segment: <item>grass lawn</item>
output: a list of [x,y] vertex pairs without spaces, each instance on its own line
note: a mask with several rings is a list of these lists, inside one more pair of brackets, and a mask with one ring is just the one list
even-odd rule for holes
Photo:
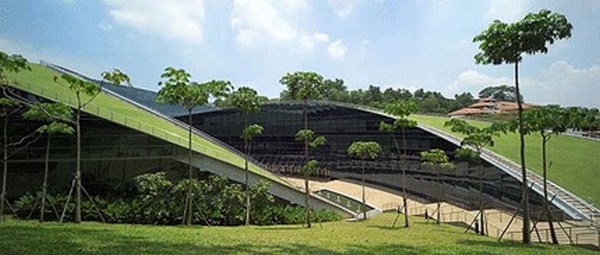
[[426,223],[420,218],[413,218],[414,225],[409,229],[389,228],[397,214],[384,214],[364,222],[340,222],[324,223],[321,228],[317,223],[312,229],[306,229],[299,225],[270,226],[260,227],[198,227],[186,228],[178,226],[169,227],[159,226],[125,225],[115,225],[95,223],[71,224],[46,223],[42,224],[31,221],[10,221],[0,226],[0,253],[5,254],[197,254],[338,254],[573,254],[597,254],[590,250],[563,245],[559,246],[541,245],[524,246],[517,242],[506,241],[498,242],[492,238],[462,233],[464,229],[442,224]]
[[[548,159],[552,164],[548,171],[548,178],[553,182],[572,192],[591,203],[598,204],[600,203],[600,160],[600,142],[581,138],[560,135],[551,138],[547,145],[548,155]],[[519,137],[517,133],[509,133],[495,138],[496,146],[489,148],[493,151],[498,153],[515,162],[520,163],[519,141]],[[527,168],[537,173],[541,174],[542,170],[541,153],[541,137],[535,133],[526,137],[526,152]],[[443,126],[445,121],[449,120],[449,118],[443,117],[420,115],[413,115],[412,118],[422,124],[444,130],[450,132],[449,128]],[[474,125],[481,126],[489,125],[489,122],[475,121],[468,121]]]
[[[164,119],[160,118],[129,103],[123,101],[105,93],[100,93],[85,109],[86,112],[128,127],[163,139],[186,148],[188,147],[188,131]],[[58,82],[54,82],[54,78],[58,74],[43,66],[36,64],[29,64],[33,71],[25,71],[18,73],[8,73],[6,74],[11,82],[11,85],[37,95],[62,102],[72,106],[76,106],[75,93],[69,90],[66,82],[60,78]],[[202,137],[194,135],[193,142],[193,149],[198,152],[221,161],[244,168],[244,160],[241,156],[237,155],[218,145]],[[289,186],[289,184],[271,173],[250,163],[250,170],[271,180]],[[84,103],[88,98],[84,96]]]

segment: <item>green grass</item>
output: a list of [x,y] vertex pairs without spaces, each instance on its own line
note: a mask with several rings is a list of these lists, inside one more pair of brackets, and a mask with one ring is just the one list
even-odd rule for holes
[[[584,199],[595,204],[600,203],[600,190],[599,186],[600,174],[600,158],[598,154],[600,151],[600,142],[591,140],[563,135],[552,137],[547,146],[548,159],[552,164],[548,171],[548,177],[551,181],[572,192]],[[520,162],[519,145],[519,138],[517,133],[509,133],[495,138],[495,146],[489,148],[494,152],[498,153],[515,162]],[[541,151],[541,139],[539,135],[535,134],[526,137],[526,152],[527,168],[539,174],[542,172]],[[444,130],[450,132],[449,128],[443,126],[445,121],[450,119],[445,117],[421,115],[414,115],[413,117],[418,123]],[[468,120],[474,125],[482,127],[490,124],[487,122]]]
[[426,223],[420,218],[413,218],[414,225],[409,229],[399,228],[389,228],[397,214],[384,214],[363,222],[340,222],[324,223],[321,228],[317,223],[312,229],[306,229],[299,225],[232,227],[179,227],[103,224],[98,223],[68,224],[10,221],[0,226],[0,253],[5,254],[197,254],[379,254],[594,254],[594,251],[564,245],[560,246],[538,245],[524,246],[517,242],[508,241],[498,242],[493,238],[464,233],[462,228],[442,224]]
[[[188,147],[188,134],[186,130],[164,119],[158,117],[133,105],[102,92],[85,109],[86,112],[103,118],[113,122],[157,137],[186,148]],[[11,85],[37,95],[62,102],[72,106],[76,106],[75,94],[69,90],[66,81],[60,78],[58,82],[54,82],[54,77],[59,75],[58,74],[43,66],[35,64],[31,64],[32,71],[25,71],[18,73],[8,73],[6,74],[10,81]],[[193,150],[226,163],[243,168],[244,164],[243,158],[216,144],[199,136],[194,135],[193,142]],[[289,184],[272,173],[253,164],[250,164],[250,170],[272,181],[289,186]]]

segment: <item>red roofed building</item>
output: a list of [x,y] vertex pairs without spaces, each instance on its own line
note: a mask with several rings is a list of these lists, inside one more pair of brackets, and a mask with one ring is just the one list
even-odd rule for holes
[[[448,116],[455,117],[461,117],[478,115],[495,114],[504,114],[516,111],[518,107],[517,103],[513,102],[501,101],[490,97],[481,99],[478,102],[461,109],[452,112],[448,114]],[[523,109],[528,109],[534,107],[534,105],[523,103]]]

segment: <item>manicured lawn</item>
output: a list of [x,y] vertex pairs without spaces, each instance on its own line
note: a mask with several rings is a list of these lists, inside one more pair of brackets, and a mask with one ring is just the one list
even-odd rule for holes
[[563,245],[559,246],[541,245],[524,246],[517,242],[498,242],[492,238],[463,233],[463,229],[447,225],[435,225],[413,217],[414,223],[412,229],[390,228],[396,214],[384,214],[364,222],[336,222],[317,225],[311,229],[305,229],[298,225],[254,227],[197,227],[187,228],[176,226],[170,227],[130,225],[114,225],[94,223],[66,224],[10,221],[0,226],[0,253],[5,254],[199,254],[366,254],[598,254],[589,250]]
[[[101,92],[85,109],[86,112],[104,118],[108,120],[157,137],[179,145],[185,148],[188,148],[188,135],[187,130],[168,121],[158,117],[129,103],[123,101],[107,94]],[[66,81],[59,79],[58,83],[53,80],[58,74],[43,66],[35,64],[31,64],[32,71],[25,71],[18,73],[6,73],[13,86],[25,90],[31,93],[59,101],[72,106],[76,106],[75,94],[69,90]],[[194,135],[193,149],[196,151],[208,156],[243,168],[244,162],[243,158],[199,136]],[[287,183],[270,172],[269,172],[250,163],[250,170],[271,180],[288,185]]]
[[[562,135],[551,138],[548,144],[548,158],[551,165],[548,171],[548,178],[559,185],[586,200],[595,204],[600,204],[600,142],[585,139]],[[509,133],[495,138],[496,146],[489,148],[493,151],[498,153],[515,162],[520,163],[519,148],[519,138],[517,133]],[[542,165],[541,158],[541,139],[538,134],[526,136],[526,153],[527,167],[534,172],[541,174]],[[449,128],[442,126],[450,118],[422,115],[414,115],[413,118],[422,124],[444,130],[450,132]],[[490,123],[479,121],[468,121],[475,125],[481,126],[488,125]]]

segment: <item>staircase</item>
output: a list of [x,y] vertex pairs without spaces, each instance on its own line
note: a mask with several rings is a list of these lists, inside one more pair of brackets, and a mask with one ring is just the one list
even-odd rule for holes
[[[565,212],[566,214],[575,219],[586,220],[590,220],[595,217],[600,217],[600,210],[572,193],[564,189],[550,181],[547,181],[549,197],[557,197],[551,202],[556,206]],[[521,166],[501,156],[496,153],[486,149],[483,149],[481,157],[485,160],[499,168],[518,180],[522,180],[521,173]],[[531,186],[533,191],[537,192],[538,194],[543,195],[543,178],[539,175],[527,169],[527,176],[528,186]],[[436,135],[450,142],[460,146],[460,140],[445,132],[435,128],[419,125],[419,128]]]

